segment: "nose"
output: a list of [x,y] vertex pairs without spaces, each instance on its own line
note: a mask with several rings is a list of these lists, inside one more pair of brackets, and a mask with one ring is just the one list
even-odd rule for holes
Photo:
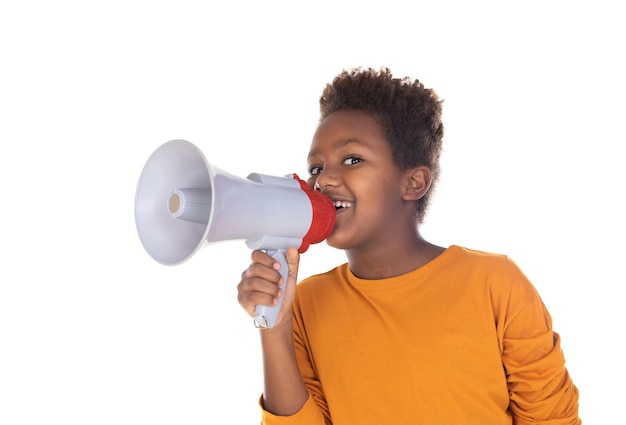
[[329,189],[338,185],[338,177],[332,171],[325,167],[319,174],[313,176],[314,180],[314,190],[323,192]]

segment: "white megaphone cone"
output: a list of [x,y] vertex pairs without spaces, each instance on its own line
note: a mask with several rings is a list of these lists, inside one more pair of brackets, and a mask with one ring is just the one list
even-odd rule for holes
[[[282,265],[280,270],[285,284],[287,280],[287,265],[284,253],[291,246],[297,247],[301,253],[306,251],[309,245],[323,241],[331,232],[335,221],[335,209],[331,200],[320,193],[309,189],[307,184],[296,176],[278,177],[252,173],[246,179],[231,175],[210,164],[199,149],[191,143],[183,140],[174,140],[161,145],[147,161],[139,179],[135,200],[135,220],[139,238],[145,249],[152,258],[161,264],[174,265],[184,262],[209,243],[243,238],[250,249],[264,249]],[[270,307],[257,305],[255,323],[260,327],[273,327],[282,303],[281,296],[277,305]]]

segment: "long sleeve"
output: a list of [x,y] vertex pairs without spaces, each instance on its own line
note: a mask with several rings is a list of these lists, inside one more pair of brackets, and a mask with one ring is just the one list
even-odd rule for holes
[[[533,287],[520,272],[518,276],[508,285],[509,291],[504,291],[494,301],[494,309],[502,347],[502,359],[506,374],[511,399],[510,408],[516,425],[547,423],[551,425],[576,425],[581,423],[578,414],[578,390],[574,385],[565,366],[565,358],[561,347],[559,334],[553,331],[551,317],[540,297]],[[509,275],[515,275],[515,267]]]
[[309,398],[303,406],[298,412],[293,415],[287,416],[277,416],[263,409],[262,398],[259,402],[262,413],[262,425],[290,425],[294,424],[303,425],[325,425],[325,421],[318,407],[310,396]]

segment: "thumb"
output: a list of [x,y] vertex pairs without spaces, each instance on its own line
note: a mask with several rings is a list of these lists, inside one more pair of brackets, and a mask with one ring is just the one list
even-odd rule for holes
[[291,247],[286,251],[285,256],[288,266],[288,276],[285,288],[285,292],[284,296],[285,298],[283,302],[290,305],[295,297],[295,288],[297,283],[300,255],[297,249],[293,247]]

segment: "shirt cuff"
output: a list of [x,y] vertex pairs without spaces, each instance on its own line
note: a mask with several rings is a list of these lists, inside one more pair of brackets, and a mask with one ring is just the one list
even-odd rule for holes
[[300,410],[292,415],[286,416],[279,416],[271,413],[264,409],[263,404],[263,397],[259,397],[259,404],[262,414],[262,425],[279,425],[324,424],[324,419],[318,407],[311,396],[309,395],[304,405],[300,409]]

